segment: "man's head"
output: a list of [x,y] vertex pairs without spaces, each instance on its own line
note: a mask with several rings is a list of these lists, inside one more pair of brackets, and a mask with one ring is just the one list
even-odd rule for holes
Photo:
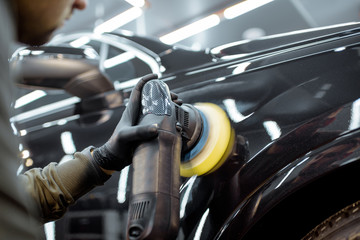
[[45,43],[49,40],[56,29],[62,26],[67,19],[69,19],[74,9],[83,10],[86,6],[88,0],[12,0],[14,4],[14,15],[17,28],[18,40],[23,43],[33,45],[40,45]]

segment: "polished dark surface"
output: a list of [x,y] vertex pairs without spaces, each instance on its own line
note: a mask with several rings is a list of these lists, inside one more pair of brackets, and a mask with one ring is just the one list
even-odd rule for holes
[[[180,228],[178,239],[259,239],[262,235],[279,239],[299,239],[323,218],[360,197],[349,185],[354,184],[359,167],[360,125],[360,32],[359,25],[351,25],[323,32],[300,35],[279,42],[279,46],[275,47],[273,39],[268,43],[260,41],[262,46],[254,46],[256,55],[253,51],[241,53],[241,49],[250,45],[233,46],[229,48],[219,48],[217,54],[200,52],[186,54],[185,50],[157,46],[153,53],[161,54],[161,63],[166,69],[161,77],[185,103],[209,102],[217,104],[226,112],[236,133],[236,144],[231,155],[223,166],[211,174],[184,179],[180,192]],[[123,89],[110,104],[95,105],[99,108],[89,108],[83,100],[46,117],[15,121],[18,130],[27,129],[27,134],[21,137],[25,148],[29,149],[35,166],[44,166],[49,162],[71,154],[62,147],[61,140],[64,132],[70,132],[76,150],[81,150],[89,145],[99,145],[107,140],[121,115],[130,89]],[[118,233],[122,238],[125,231],[128,199],[117,200],[116,196],[119,189],[129,194],[132,174],[127,175],[127,187],[120,187],[121,178],[125,173],[125,169],[120,175],[116,173],[106,185],[93,191],[74,205],[67,216],[56,223],[58,239],[70,239],[69,224],[75,213],[96,213],[101,209],[118,213],[118,224],[122,226]],[[192,60],[191,68],[181,69],[181,63],[186,61],[186,55],[194,59],[199,54],[199,59]],[[306,212],[311,219],[305,224],[300,220]],[[293,235],[285,234],[282,226],[292,229]],[[177,51],[182,53],[176,58]],[[174,73],[171,66],[175,64]],[[320,199],[327,202],[322,204]]]

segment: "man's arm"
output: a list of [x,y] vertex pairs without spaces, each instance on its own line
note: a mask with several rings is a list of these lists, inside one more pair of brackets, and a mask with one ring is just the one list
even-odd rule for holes
[[105,173],[88,157],[90,153],[90,147],[79,153],[75,153],[74,159],[60,164],[55,163],[51,163],[42,169],[38,168],[31,169],[19,176],[27,191],[36,202],[41,219],[46,222],[58,219],[63,216],[69,206],[75,203],[76,200],[96,186],[105,184],[103,183],[111,177]]
[[147,140],[157,136],[157,126],[151,124],[147,125],[138,126],[137,121],[141,106],[141,95],[142,87],[150,80],[157,78],[156,74],[150,74],[141,78],[133,90],[129,98],[129,102],[121,118],[112,135],[104,145],[98,148],[92,147],[88,147],[80,153],[76,153],[73,160],[68,161],[61,164],[51,163],[43,169],[37,168],[29,170],[20,176],[27,190],[30,194],[37,204],[38,210],[41,219],[45,222],[57,219],[63,216],[69,206],[75,202],[80,197],[98,185],[103,185],[105,181],[109,178],[114,170],[120,171],[132,162],[132,155],[139,141]]

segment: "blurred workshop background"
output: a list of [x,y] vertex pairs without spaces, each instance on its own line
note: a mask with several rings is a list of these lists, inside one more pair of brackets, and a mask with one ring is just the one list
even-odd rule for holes
[[118,29],[127,30],[135,34],[159,39],[167,44],[180,44],[195,50],[207,48],[234,41],[249,39],[296,30],[319,27],[347,22],[359,21],[360,1],[356,0],[248,0],[242,1],[234,0],[126,0],[89,0],[86,11],[75,12],[73,17],[56,34],[64,34],[82,31],[88,31],[103,32]]

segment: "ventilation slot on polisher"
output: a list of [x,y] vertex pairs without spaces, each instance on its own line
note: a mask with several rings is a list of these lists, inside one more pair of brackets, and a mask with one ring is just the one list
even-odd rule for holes
[[187,128],[189,128],[189,113],[185,111],[184,112],[184,126]]
[[137,202],[132,204],[131,207],[130,216],[131,220],[135,220],[142,219],[144,216],[146,212],[150,205],[150,201],[144,201],[140,202]]
[[175,105],[176,117],[177,121],[181,124],[182,127],[189,128],[189,112],[186,111],[180,107]]
[[184,141],[183,144],[182,149],[182,153],[184,153],[188,151],[191,147],[195,145],[199,138],[200,138],[202,130],[202,120],[200,114],[196,108],[189,104],[184,104],[180,107],[175,105],[177,121],[181,124],[182,128],[182,136]]

